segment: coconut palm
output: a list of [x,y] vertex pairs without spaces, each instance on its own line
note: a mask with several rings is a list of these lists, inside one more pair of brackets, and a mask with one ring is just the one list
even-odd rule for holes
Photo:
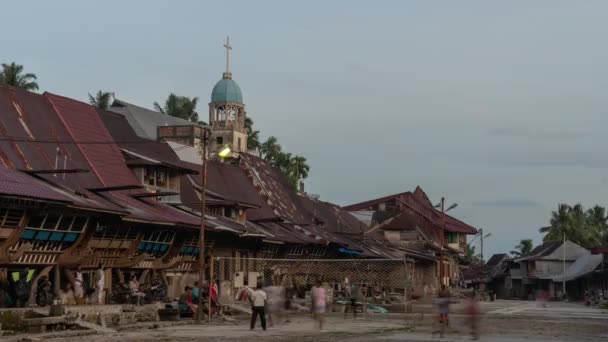
[[261,147],[261,144],[259,138],[259,131],[253,129],[253,121],[251,118],[247,117],[245,119],[245,127],[248,133],[247,146],[249,150],[256,151]]
[[192,98],[184,96],[179,96],[173,93],[171,93],[165,102],[164,106],[161,106],[158,102],[154,102],[154,109],[164,114],[176,117],[196,123],[200,123],[198,119],[198,113],[196,112],[196,108],[198,101],[198,97],[194,97]]
[[559,204],[558,210],[553,212],[549,226],[540,228],[540,232],[545,234],[544,241],[557,241],[565,238],[582,246],[587,248],[595,246],[601,243],[602,239],[608,234],[608,225],[604,208],[597,206],[589,210],[585,211],[581,204],[570,206],[566,204]]
[[296,155],[290,159],[290,174],[294,175],[297,180],[303,179],[307,178],[310,170],[310,166],[308,165],[305,157]]
[[5,84],[16,87],[24,89],[30,91],[34,91],[39,89],[38,83],[36,82],[37,78],[36,74],[31,73],[23,74],[23,66],[13,62],[9,64],[2,63],[2,70],[0,73],[0,84]]
[[260,155],[265,161],[270,161],[276,158],[282,151],[281,145],[278,143],[278,139],[274,136],[270,136],[265,142],[261,144],[260,149]]
[[112,98],[114,97],[114,93],[108,92],[106,92],[99,90],[95,96],[94,98],[90,93],[88,95],[89,97],[89,101],[92,106],[102,109],[106,109],[110,106]]
[[518,257],[520,257],[528,254],[532,251],[533,247],[533,243],[531,239],[523,239],[521,240],[520,240],[519,244],[515,246],[515,250],[513,250],[510,252],[513,256]]

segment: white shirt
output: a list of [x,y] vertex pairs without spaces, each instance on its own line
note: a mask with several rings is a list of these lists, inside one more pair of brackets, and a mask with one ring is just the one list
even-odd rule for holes
[[252,296],[253,306],[256,307],[263,307],[267,298],[267,294],[262,290],[258,289],[253,292]]

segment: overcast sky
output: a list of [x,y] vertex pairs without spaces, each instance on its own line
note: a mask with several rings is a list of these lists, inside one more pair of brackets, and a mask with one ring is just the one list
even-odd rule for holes
[[460,205],[452,214],[494,235],[486,241],[486,254],[510,250],[522,238],[542,239],[537,232],[559,202],[606,205],[608,190],[607,118],[608,104],[607,1],[302,1],[4,1],[0,25],[1,62],[15,61],[39,76],[40,89],[83,100],[99,89],[114,91],[117,97],[149,108],[172,92],[201,98],[199,110],[205,118],[211,90],[225,68],[223,41],[229,33],[233,47],[231,62],[233,78],[240,84],[246,107],[263,137],[276,135],[286,150],[306,156],[312,168],[307,184],[308,191],[341,205],[422,187],[434,202],[442,196]]

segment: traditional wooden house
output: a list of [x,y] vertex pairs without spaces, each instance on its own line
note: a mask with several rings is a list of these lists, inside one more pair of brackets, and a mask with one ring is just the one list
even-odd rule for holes
[[[389,244],[407,253],[418,260],[415,267],[412,286],[419,292],[428,287],[436,288],[440,283],[447,284],[457,284],[462,280],[458,261],[463,257],[466,244],[466,235],[476,233],[476,229],[449,215],[444,215],[434,207],[421,188],[417,187],[414,192],[406,192],[345,206],[344,209],[352,212],[356,216],[369,220],[370,228],[366,233],[381,238]],[[444,252],[444,280],[440,280],[441,230],[445,227],[443,248]]]

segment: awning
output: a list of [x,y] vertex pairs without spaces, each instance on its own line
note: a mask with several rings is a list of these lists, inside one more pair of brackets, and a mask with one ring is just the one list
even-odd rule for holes
[[576,261],[567,268],[565,274],[560,274],[552,276],[551,279],[556,282],[568,281],[576,279],[589,273],[595,270],[599,264],[603,261],[603,255],[585,254],[577,259]]

